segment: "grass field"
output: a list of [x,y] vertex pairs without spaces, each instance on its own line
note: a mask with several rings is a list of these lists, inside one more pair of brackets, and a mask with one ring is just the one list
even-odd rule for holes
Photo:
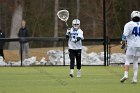
[[71,78],[69,76],[69,67],[67,66],[48,66],[44,67],[0,67],[0,93],[139,93],[140,89],[140,84],[131,84],[132,71],[133,71],[131,67],[129,78],[124,84],[122,84],[119,81],[123,74],[123,67],[119,66],[111,66],[107,67],[99,66],[83,66],[82,69],[82,77],[78,78],[77,77]]

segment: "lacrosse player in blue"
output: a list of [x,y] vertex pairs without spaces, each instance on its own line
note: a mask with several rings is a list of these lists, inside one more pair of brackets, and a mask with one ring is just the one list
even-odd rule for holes
[[74,75],[74,70],[75,60],[76,58],[77,72],[77,77],[81,77],[81,58],[82,44],[82,40],[84,39],[83,34],[83,32],[80,28],[80,20],[76,19],[75,18],[72,22],[72,26],[74,27],[67,29],[66,37],[68,40],[69,55],[70,61],[70,77],[73,77]]
[[[131,14],[131,21],[125,24],[124,29],[124,31],[122,37],[122,44],[126,44],[127,45],[126,56],[124,68],[124,75],[122,79],[119,81],[122,83],[128,79],[128,74],[130,63],[133,63],[133,76],[132,81],[131,83],[135,84],[137,83],[138,69],[138,60],[140,56],[140,12],[138,11],[133,11]],[[126,42],[127,40],[127,44]]]

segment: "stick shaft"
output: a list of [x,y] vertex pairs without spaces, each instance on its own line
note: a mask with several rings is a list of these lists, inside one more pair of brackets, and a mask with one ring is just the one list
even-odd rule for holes
[[66,22],[66,26],[68,29],[68,24],[66,20],[65,24]]

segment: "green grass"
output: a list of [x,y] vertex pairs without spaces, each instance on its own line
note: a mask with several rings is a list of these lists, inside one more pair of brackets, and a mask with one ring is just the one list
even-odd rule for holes
[[[70,78],[69,75],[69,68],[68,66],[64,67],[57,67],[59,66],[54,67],[50,66],[51,67],[46,66],[48,67],[0,67],[0,93],[139,93],[140,89],[140,83],[136,84],[131,84],[132,71],[133,71],[131,67],[130,71],[129,78],[124,84],[121,84],[119,81],[120,79],[123,75],[123,68],[119,66],[111,66],[107,67],[99,66],[83,66],[82,69],[82,76],[81,78],[73,77],[75,78]],[[75,71],[75,76],[76,74],[76,69]]]

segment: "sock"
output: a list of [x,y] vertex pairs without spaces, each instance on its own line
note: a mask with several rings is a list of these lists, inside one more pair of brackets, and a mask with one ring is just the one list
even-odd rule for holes
[[133,80],[137,80],[138,70],[138,61],[139,57],[136,56],[134,57],[133,68],[134,71],[133,72],[134,76],[133,74]]
[[124,73],[124,77],[127,77],[128,79],[128,71],[125,71]]
[[133,68],[134,70],[134,74],[133,79],[137,80],[138,70],[138,63],[134,63],[133,66],[134,64]]
[[70,69],[70,74],[73,74],[74,73],[74,69]]
[[81,69],[78,69],[77,74],[79,73],[80,74],[81,73]]
[[81,69],[78,69],[78,71],[81,71]]
[[81,70],[79,68],[77,72],[77,77],[81,77]]

